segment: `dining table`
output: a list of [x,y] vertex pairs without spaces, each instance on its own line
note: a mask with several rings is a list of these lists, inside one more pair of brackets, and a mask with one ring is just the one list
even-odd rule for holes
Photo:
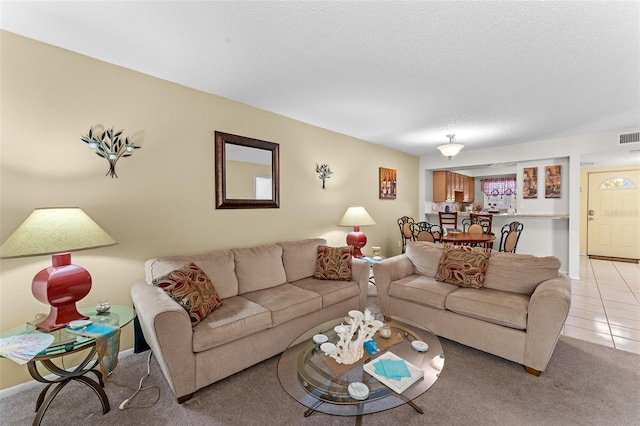
[[480,245],[491,248],[492,244],[496,237],[495,234],[474,233],[464,232],[449,232],[441,237],[441,241],[445,243],[451,243],[457,245]]

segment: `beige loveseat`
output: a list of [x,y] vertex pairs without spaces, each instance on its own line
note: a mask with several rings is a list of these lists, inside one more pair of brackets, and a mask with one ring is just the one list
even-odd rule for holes
[[424,242],[408,243],[406,253],[383,260],[374,264],[374,275],[380,307],[383,314],[412,321],[428,329],[437,335],[507,359],[523,365],[530,374],[538,375],[544,371],[552,354],[569,311],[571,299],[571,281],[566,275],[559,273],[560,261],[554,257],[536,257],[529,255],[491,251],[484,279],[483,288],[465,288],[435,280],[444,248],[442,244]]
[[[131,295],[144,337],[158,361],[165,377],[180,403],[189,399],[195,391],[282,352],[294,339],[308,330],[328,320],[343,316],[351,309],[364,310],[368,290],[369,264],[361,259],[352,259],[352,281],[317,280],[313,278],[318,246],[327,244],[323,238],[217,251],[208,254],[150,259],[145,263],[146,279],[132,283]],[[195,263],[209,277],[222,301],[222,305],[210,313],[193,328],[188,313],[160,288],[151,284],[153,279],[162,276],[191,262]]]

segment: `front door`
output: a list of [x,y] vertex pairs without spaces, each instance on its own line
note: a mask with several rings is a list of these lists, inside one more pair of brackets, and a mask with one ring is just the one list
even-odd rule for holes
[[600,172],[589,173],[588,211],[587,220],[587,255],[635,259],[640,259],[640,171],[635,169],[630,171]]

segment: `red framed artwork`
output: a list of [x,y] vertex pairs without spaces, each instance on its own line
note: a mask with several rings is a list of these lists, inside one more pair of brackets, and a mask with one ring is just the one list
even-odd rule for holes
[[397,181],[397,173],[395,169],[381,168],[379,170],[379,199],[396,199]]

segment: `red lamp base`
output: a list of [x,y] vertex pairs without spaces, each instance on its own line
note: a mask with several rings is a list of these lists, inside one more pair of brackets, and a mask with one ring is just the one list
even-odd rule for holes
[[71,256],[69,252],[64,254],[53,254],[52,259],[52,266],[44,269],[35,276],[32,283],[32,293],[39,301],[51,306],[49,316],[35,326],[40,329],[51,331],[62,328],[67,325],[70,321],[89,318],[79,313],[75,303],[85,297],[90,292],[92,281],[90,274],[82,267],[71,264]]
[[359,230],[359,226],[354,226],[354,230],[347,234],[346,241],[348,245],[352,247],[352,256],[358,258],[364,257],[360,249],[366,245],[367,239],[365,234]]

